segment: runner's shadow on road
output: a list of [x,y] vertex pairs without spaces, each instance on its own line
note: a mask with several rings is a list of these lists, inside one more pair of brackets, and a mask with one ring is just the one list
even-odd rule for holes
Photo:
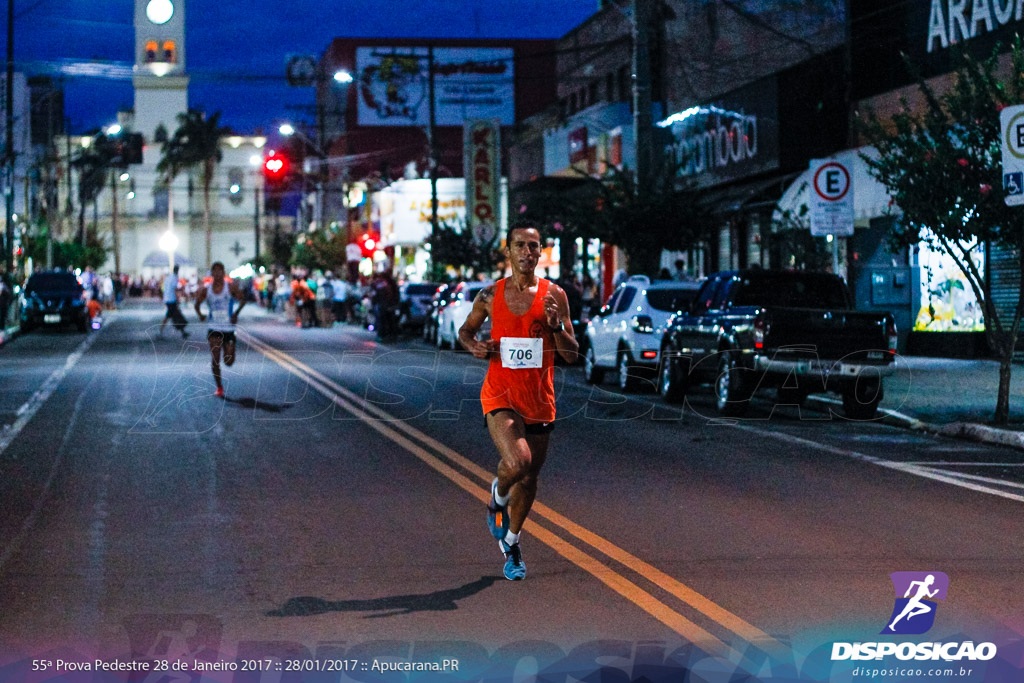
[[379,614],[368,614],[362,618],[377,618],[395,616],[424,611],[449,611],[458,609],[457,601],[474,595],[496,583],[500,577],[486,576],[457,588],[423,594],[416,594],[361,600],[328,601],[321,598],[311,597],[290,598],[281,609],[267,612],[267,616],[282,617],[319,615],[330,612],[384,612]]
[[270,413],[281,413],[288,409],[292,405],[288,404],[275,404],[267,403],[251,398],[224,398],[225,402],[239,405],[248,409],[258,409]]

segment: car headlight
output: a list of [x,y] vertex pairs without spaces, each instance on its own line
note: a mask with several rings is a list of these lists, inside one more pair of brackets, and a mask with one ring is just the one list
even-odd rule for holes
[[74,306],[82,306],[86,305],[84,300],[79,298],[80,299],[72,299],[71,301],[71,305]]

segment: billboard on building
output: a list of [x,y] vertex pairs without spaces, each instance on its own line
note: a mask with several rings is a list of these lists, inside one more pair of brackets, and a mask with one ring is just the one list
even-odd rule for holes
[[[433,49],[434,77],[435,124],[441,126],[462,126],[466,119],[497,118],[503,126],[515,123],[514,78],[514,50],[510,48],[458,47],[437,47]],[[425,126],[429,124],[429,69],[430,49],[426,47],[366,46],[356,48],[356,80],[358,87],[358,123],[362,126]]]

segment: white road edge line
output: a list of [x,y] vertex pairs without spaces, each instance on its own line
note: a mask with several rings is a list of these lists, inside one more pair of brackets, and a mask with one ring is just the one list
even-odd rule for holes
[[91,333],[66,360],[63,366],[58,368],[45,380],[43,384],[17,411],[18,419],[11,425],[5,427],[0,437],[0,456],[4,453],[18,435],[50,397],[60,383],[89,348],[102,330]]
[[890,461],[860,453],[850,450],[819,443],[789,434],[769,431],[745,425],[735,424],[731,427],[754,433],[850,458],[905,473],[942,482],[977,492],[1004,498],[1018,502],[1024,502],[1024,496],[1017,495],[989,487],[969,483],[950,475],[940,474],[935,471],[924,468],[918,467],[913,463],[903,463]]
[[933,468],[920,468],[922,469],[931,472],[948,476],[955,478],[976,481],[1009,488],[1024,489],[1024,483],[1008,481],[979,475],[975,475],[959,472],[949,472]]
[[[917,467],[918,463],[907,463],[891,461],[857,452],[852,450],[820,443],[782,432],[778,432],[739,423],[736,418],[725,418],[715,422],[718,426],[732,427],[760,435],[768,436],[777,439],[858,460],[871,464],[941,482],[978,492],[1019,502],[1024,502],[1024,497],[997,489],[970,483],[957,478],[957,473],[944,474],[925,468]],[[619,394],[627,400],[655,408],[658,404],[636,397]],[[1013,486],[1010,482],[1000,482],[1000,485]]]

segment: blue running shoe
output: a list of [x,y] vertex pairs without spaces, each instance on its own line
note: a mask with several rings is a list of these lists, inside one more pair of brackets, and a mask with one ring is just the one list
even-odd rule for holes
[[492,536],[497,539],[503,540],[508,530],[510,522],[508,514],[507,505],[498,505],[495,499],[495,495],[499,480],[495,478],[492,483],[491,492],[491,499],[487,506],[487,522],[489,530]]
[[505,577],[509,580],[516,581],[525,579],[526,573],[526,567],[522,557],[519,543],[510,546],[504,540],[499,540],[499,546],[504,554],[506,559],[503,572]]

